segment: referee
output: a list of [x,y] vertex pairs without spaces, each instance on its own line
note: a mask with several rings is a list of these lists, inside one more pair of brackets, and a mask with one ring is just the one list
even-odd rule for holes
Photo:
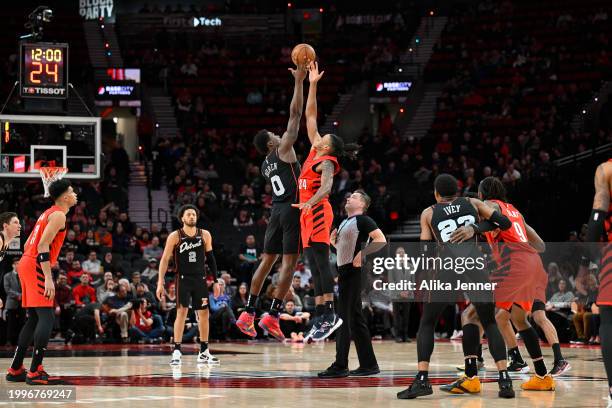
[[[336,360],[330,367],[317,374],[321,378],[337,378],[350,376],[365,376],[375,374],[380,372],[371,341],[369,330],[362,312],[361,294],[362,290],[362,280],[361,269],[362,255],[360,249],[364,243],[373,242],[386,242],[384,235],[373,220],[364,214],[371,202],[370,197],[362,190],[357,190],[347,198],[345,208],[349,217],[342,222],[338,228],[331,233],[330,242],[337,250],[338,280],[339,288],[338,311],[340,318],[345,322],[338,330],[336,341]],[[355,341],[359,362],[359,369],[348,371],[348,359],[351,338]]]

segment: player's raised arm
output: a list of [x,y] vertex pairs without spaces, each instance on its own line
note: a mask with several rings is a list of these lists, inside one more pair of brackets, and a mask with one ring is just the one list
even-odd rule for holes
[[203,237],[205,242],[205,248],[206,262],[212,275],[216,278],[219,278],[218,274],[216,261],[213,250],[212,241],[212,236],[208,230],[202,230]]
[[44,296],[50,299],[54,299],[55,293],[55,288],[52,277],[50,260],[49,256],[50,246],[58,232],[62,229],[66,227],[66,215],[60,211],[56,211],[49,216],[47,225],[43,231],[37,248],[38,256],[38,260],[45,277],[44,287],[45,286]]
[[316,98],[318,81],[320,80],[324,73],[324,71],[319,73],[317,62],[312,62],[309,66],[309,81],[310,83],[306,108],[306,121],[308,136],[312,146],[316,139],[321,137],[318,131],[317,122],[317,103]]
[[168,267],[169,260],[173,257],[173,252],[174,248],[179,242],[178,236],[178,232],[174,231],[168,236],[164,250],[160,261],[158,277],[158,281],[156,290],[156,294],[157,298],[161,301],[164,297],[164,278],[167,271]]
[[[303,107],[303,82],[307,73],[305,66],[299,66],[298,69],[288,68],[294,78],[294,91],[290,106],[290,114],[286,131],[282,136],[279,147],[279,153],[282,159],[286,161],[292,161],[296,160],[295,153],[292,148],[298,136]],[[292,160],[286,160],[285,157],[290,155],[294,156],[287,158]]]
[[595,193],[591,215],[589,219],[586,237],[586,242],[597,242],[599,241],[604,230],[604,223],[610,204],[610,186],[606,176],[606,163],[602,163],[597,168],[594,179]]

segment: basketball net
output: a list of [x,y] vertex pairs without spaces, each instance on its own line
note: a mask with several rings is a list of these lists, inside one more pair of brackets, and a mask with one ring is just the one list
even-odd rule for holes
[[39,170],[42,180],[44,188],[44,197],[50,197],[49,190],[49,185],[53,182],[62,179],[67,172],[68,172],[68,168],[62,167],[41,167],[37,170]]

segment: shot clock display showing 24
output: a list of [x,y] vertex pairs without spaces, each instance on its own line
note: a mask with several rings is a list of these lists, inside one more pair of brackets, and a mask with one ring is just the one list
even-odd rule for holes
[[22,97],[51,98],[58,98],[63,99],[67,97],[68,74],[68,44],[64,43],[43,43],[23,42],[20,46],[20,93]]

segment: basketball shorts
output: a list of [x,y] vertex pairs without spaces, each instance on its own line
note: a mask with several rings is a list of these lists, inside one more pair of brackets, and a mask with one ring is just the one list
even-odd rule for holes
[[20,260],[17,266],[17,270],[22,290],[22,308],[45,307],[54,307],[54,300],[45,297],[44,292],[45,291],[44,287],[45,277],[41,267],[35,258],[23,256]]
[[290,202],[286,203],[274,203],[272,208],[271,215],[265,234],[264,243],[264,253],[271,254],[295,254],[299,253],[301,248],[300,239],[300,213],[299,209],[292,207]]
[[190,306],[195,310],[201,310],[209,308],[209,294],[206,277],[205,275],[178,275],[176,279],[176,283],[177,303],[184,307],[188,307]]
[[546,296],[545,292],[547,281],[547,275],[544,269],[540,256],[536,253],[520,251],[511,252],[502,262],[500,266],[494,273],[492,280],[497,283],[495,291],[496,307],[502,309],[509,311],[513,305],[519,306],[527,312],[531,311],[535,300],[546,301]]
[[329,245],[330,243],[330,235],[334,216],[331,205],[327,200],[317,204],[307,213],[302,212],[300,215],[300,221],[302,244],[304,248],[310,247],[310,243],[323,243]]

